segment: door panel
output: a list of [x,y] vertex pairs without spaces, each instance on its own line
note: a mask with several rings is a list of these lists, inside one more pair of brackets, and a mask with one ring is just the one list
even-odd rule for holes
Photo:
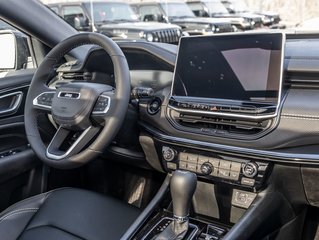
[[42,177],[35,178],[34,176],[42,176],[42,164],[35,156],[28,143],[25,132],[24,123],[24,106],[29,84],[33,76],[33,72],[27,71],[23,72],[19,71],[8,76],[0,79],[0,193],[1,197],[0,204],[0,211],[11,204],[17,201],[39,192],[41,192]]

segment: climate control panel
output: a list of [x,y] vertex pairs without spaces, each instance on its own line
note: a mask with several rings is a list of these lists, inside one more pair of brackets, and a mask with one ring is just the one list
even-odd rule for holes
[[163,146],[162,149],[163,166],[169,171],[178,169],[191,171],[204,178],[239,185],[243,187],[253,188],[257,188],[261,187],[269,167],[269,163],[240,158],[236,158],[223,155],[212,154],[208,152],[203,152],[181,149],[180,147],[174,148],[173,147]]

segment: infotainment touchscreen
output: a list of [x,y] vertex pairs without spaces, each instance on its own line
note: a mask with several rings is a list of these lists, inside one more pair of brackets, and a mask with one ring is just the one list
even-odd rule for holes
[[172,90],[172,96],[204,98],[227,100],[236,100],[246,102],[269,103],[277,103],[281,86],[283,54],[283,47],[284,36],[280,33],[260,33],[246,34],[239,34],[219,35],[195,37],[186,37],[181,39],[179,49]]

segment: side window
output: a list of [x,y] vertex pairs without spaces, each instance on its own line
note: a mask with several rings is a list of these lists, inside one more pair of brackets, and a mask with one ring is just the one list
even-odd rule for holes
[[202,11],[204,10],[202,4],[198,3],[189,3],[188,5],[191,10],[193,11],[196,16],[200,16],[201,14],[200,15],[201,11]]
[[62,16],[68,24],[69,23],[72,27],[76,27],[75,24],[75,18],[84,18],[84,14],[83,10],[81,6],[65,6],[63,7],[62,8]]
[[22,70],[35,68],[28,42],[27,36],[13,27],[8,24],[4,22],[0,19],[0,78],[4,77],[10,73],[13,72]]
[[142,21],[159,21],[159,19],[158,19],[161,14],[161,11],[159,7],[154,5],[155,6],[141,6],[140,9],[140,16]]

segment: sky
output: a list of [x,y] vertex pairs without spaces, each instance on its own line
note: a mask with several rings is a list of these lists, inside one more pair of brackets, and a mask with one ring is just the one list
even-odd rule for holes
[[273,11],[278,12],[283,20],[289,24],[294,25],[315,17],[319,18],[319,0],[244,0],[251,9],[259,10],[264,11]]

